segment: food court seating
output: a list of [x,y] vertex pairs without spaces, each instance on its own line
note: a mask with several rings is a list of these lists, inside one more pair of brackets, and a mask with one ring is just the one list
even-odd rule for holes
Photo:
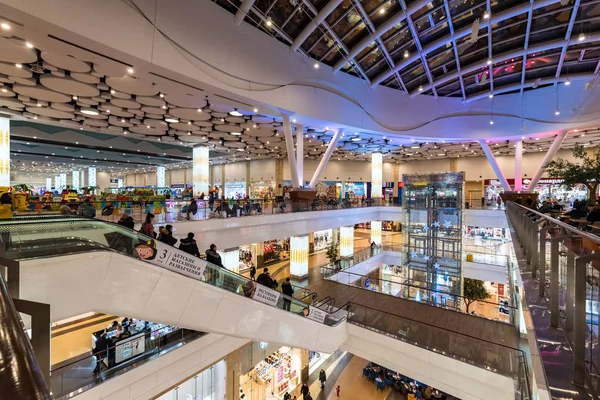
[[385,389],[386,385],[383,381],[376,381],[377,389],[380,390],[378,389],[382,390],[382,393]]

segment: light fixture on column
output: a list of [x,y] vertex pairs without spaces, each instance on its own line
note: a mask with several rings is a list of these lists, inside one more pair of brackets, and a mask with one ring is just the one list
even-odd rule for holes
[[488,19],[490,18],[490,14],[489,11],[486,10],[484,13],[483,17],[484,19]]
[[74,169],[72,172],[72,188],[77,191],[78,189],[79,191],[80,181],[80,173],[78,169]]
[[209,151],[208,147],[202,146],[197,146],[193,148],[193,193],[196,197],[203,193],[207,195],[209,186]]
[[313,65],[313,66],[315,69],[319,69],[319,63],[316,61]]
[[50,177],[46,178],[46,186],[45,191],[51,191],[52,185],[52,179],[53,178]]
[[418,88],[418,91],[421,92],[423,91],[423,87],[421,84]]
[[0,118],[0,187],[10,187],[10,120],[5,118]]
[[88,170],[88,185],[86,186],[92,187],[96,187],[96,168],[94,167],[89,167]]
[[354,245],[354,226],[341,226],[340,229],[340,257],[348,257],[353,255]]
[[300,236],[292,236],[290,239],[290,275],[296,277],[302,278],[308,276],[308,235],[304,235]]
[[567,86],[569,86],[571,83],[569,78],[567,78],[567,80],[563,83]]
[[382,199],[382,153],[373,153],[372,156],[371,168],[372,172],[372,178],[371,197],[374,199]]
[[371,221],[371,242],[374,242],[377,246],[381,245],[382,241],[382,221]]
[[491,65],[492,63],[492,59],[490,58],[488,58],[486,62],[488,64],[486,65]]
[[66,173],[61,173],[59,176],[59,184],[60,190],[63,190],[67,188],[67,180]]
[[156,171],[157,175],[157,187],[166,187],[165,178],[165,167],[163,166],[158,166]]

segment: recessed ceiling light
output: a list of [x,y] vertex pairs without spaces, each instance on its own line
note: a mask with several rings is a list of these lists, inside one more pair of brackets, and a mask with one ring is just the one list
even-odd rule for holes
[[488,97],[491,98],[495,97],[494,96],[493,92],[492,94],[491,92]]
[[100,114],[98,112],[98,111],[92,108],[83,108],[80,110],[82,114],[91,115],[95,116]]
[[31,48],[35,47],[32,45],[34,44],[29,43],[31,42],[26,42],[26,47]]
[[15,66],[17,68],[22,68],[22,64],[18,63],[16,63]]
[[489,19],[490,15],[488,11],[486,11],[483,16],[484,19]]
[[73,101],[74,100],[78,100],[78,96],[72,96]]
[[165,117],[165,121],[171,123],[178,123],[179,121],[180,120],[171,117],[167,117],[166,119]]
[[110,92],[111,94],[115,94],[117,92],[113,89],[111,89]]
[[237,136],[241,135],[241,132],[232,132],[229,134]]
[[379,14],[383,14],[381,15],[385,14],[386,11],[385,8],[381,8],[379,11]]
[[585,34],[583,32],[581,33],[580,33],[578,37],[578,41],[584,41],[586,38]]
[[5,93],[9,91],[5,88],[2,88],[1,91]]
[[241,148],[239,148],[235,150],[242,152],[246,150],[242,148]]
[[292,119],[292,122],[295,123],[296,123],[296,119]]
[[132,68],[128,68],[127,71],[129,74],[133,74],[134,73],[134,69]]
[[421,84],[418,89],[419,92],[422,92],[423,91],[423,87]]
[[404,58],[408,58],[409,57],[409,53],[408,50],[405,50],[403,56],[404,54]]
[[164,98],[165,95],[163,93],[159,93],[159,97],[162,98]]
[[354,142],[359,141],[362,139],[359,137],[355,137],[350,140],[352,141],[356,141]]
[[253,111],[254,113],[258,113],[259,110],[256,108],[254,108]]
[[491,124],[489,125],[491,125],[495,124],[494,123],[493,119],[492,121],[491,119],[489,123]]
[[266,23],[266,25],[270,27],[271,25],[272,27],[272,21],[271,17],[268,17]]
[[555,115],[560,115],[560,111],[558,109],[555,111]]
[[314,66],[315,69],[319,69],[319,63],[317,62],[315,62],[313,66]]
[[568,77],[564,84],[568,86],[569,85],[571,84],[570,80]]
[[229,112],[230,115],[238,117],[243,116],[243,114],[238,111],[236,107],[234,110],[234,111]]
[[0,26],[3,30],[10,30],[11,28],[9,24],[5,23],[1,23]]
[[491,65],[492,63],[492,59],[487,59],[486,63],[488,64],[486,65]]

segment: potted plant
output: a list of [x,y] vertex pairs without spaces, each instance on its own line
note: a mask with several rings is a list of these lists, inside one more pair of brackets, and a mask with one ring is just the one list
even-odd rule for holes
[[545,170],[549,177],[554,178],[562,178],[565,185],[571,187],[578,184],[582,184],[586,186],[588,190],[588,205],[592,206],[596,204],[596,195],[598,186],[600,183],[600,148],[591,158],[585,147],[576,144],[572,153],[574,158],[581,162],[573,162],[559,158],[551,161],[545,165]]
[[469,309],[472,303],[477,301],[484,300],[490,297],[490,295],[485,286],[483,281],[475,279],[468,278],[464,278],[463,287],[463,299],[466,306],[466,313],[469,313]]
[[335,266],[338,260],[338,253],[337,242],[332,240],[331,244],[327,247],[326,255],[329,260],[330,264]]

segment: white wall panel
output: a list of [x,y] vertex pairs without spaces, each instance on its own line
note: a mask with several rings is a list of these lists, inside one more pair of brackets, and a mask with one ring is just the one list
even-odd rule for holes
[[253,181],[271,180],[275,180],[276,164],[276,160],[272,159],[266,160],[256,160],[250,161],[250,180]]
[[235,182],[246,181],[246,162],[237,162],[235,163],[229,163],[223,165],[225,169],[225,176],[226,182]]

